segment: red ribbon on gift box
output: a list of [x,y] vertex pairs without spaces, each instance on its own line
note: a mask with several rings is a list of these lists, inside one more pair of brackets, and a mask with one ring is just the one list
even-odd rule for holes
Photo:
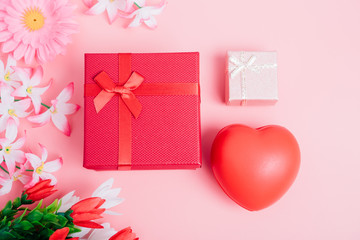
[[132,115],[135,119],[141,116],[141,102],[135,97],[138,95],[146,96],[157,95],[199,95],[199,83],[149,83],[143,82],[146,77],[136,72],[131,72],[131,54],[119,54],[119,76],[118,83],[115,83],[104,70],[94,77],[95,84],[85,84],[84,96],[96,96],[94,99],[94,106],[98,114],[101,114],[101,110],[114,96],[118,96],[123,100],[119,102],[119,143],[118,166],[119,169],[131,169],[131,127]]

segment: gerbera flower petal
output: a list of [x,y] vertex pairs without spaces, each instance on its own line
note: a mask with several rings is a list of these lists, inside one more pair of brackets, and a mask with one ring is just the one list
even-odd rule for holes
[[8,53],[14,51],[19,44],[20,43],[14,40],[15,39],[11,39],[3,43],[2,50],[4,53]]
[[11,33],[7,31],[3,31],[1,32],[0,33],[0,42],[4,42],[8,40],[12,37],[12,33]]
[[57,171],[62,167],[63,163],[62,158],[58,158],[52,161],[48,162],[47,161],[44,165],[44,169],[43,170],[47,172],[53,172]]
[[56,127],[57,128],[66,135],[69,136],[70,136],[71,130],[70,131],[70,126],[67,119],[65,115],[58,113],[56,113],[51,115],[51,118],[53,122]]
[[30,45],[29,45],[24,57],[26,65],[27,64],[31,64],[34,58],[35,54],[35,49]]

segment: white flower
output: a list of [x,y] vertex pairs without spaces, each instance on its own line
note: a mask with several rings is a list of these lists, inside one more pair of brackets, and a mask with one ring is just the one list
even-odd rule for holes
[[61,205],[58,211],[59,212],[66,212],[68,210],[75,204],[80,200],[80,197],[75,196],[74,193],[76,191],[72,191],[67,194],[60,199],[61,203]]
[[43,79],[43,70],[41,66],[36,67],[34,70],[30,69],[30,73],[25,69],[20,68],[16,68],[16,72],[18,76],[22,83],[22,86],[21,86],[14,91],[11,95],[15,97],[29,97],[32,101],[35,110],[35,114],[38,114],[40,110],[41,104],[41,95],[49,88],[52,83],[52,79],[50,82],[46,87],[38,88],[34,87],[40,84],[42,79]]
[[0,139],[1,150],[0,151],[0,162],[2,162],[3,158],[5,159],[5,163],[7,167],[10,176],[12,176],[15,170],[16,164],[16,162],[23,163],[25,162],[25,153],[19,149],[24,145],[25,141],[25,137],[19,138],[16,142],[15,140],[17,136],[17,127],[15,122],[13,119],[9,119],[8,125],[6,131],[5,138]]
[[0,190],[0,196],[6,194],[10,192],[12,187],[13,182],[17,181],[18,180],[25,184],[30,180],[30,177],[26,175],[25,175],[22,173],[26,170],[25,169],[22,165],[18,171],[16,171],[10,178],[10,175],[6,174],[0,170],[0,185],[2,186]]
[[135,17],[132,22],[127,26],[130,27],[136,27],[143,23],[148,26],[148,27],[153,29],[157,27],[157,22],[154,16],[154,15],[158,15],[162,12],[166,5],[166,3],[164,0],[157,6],[145,6],[138,9],[128,15],[121,14],[121,16],[127,18],[131,18]]
[[67,103],[71,98],[73,94],[74,90],[74,84],[70,82],[61,92],[55,99],[51,101],[52,105],[48,110],[38,115],[28,117],[28,121],[35,123],[40,124],[40,126],[44,125],[50,121],[51,119],[55,126],[57,128],[65,134],[65,135],[70,136],[71,132],[70,126],[66,116],[75,113],[80,107],[78,104]]
[[0,113],[1,117],[0,118],[0,132],[4,131],[6,128],[8,121],[11,117],[15,122],[18,127],[19,123],[19,118],[23,118],[29,115],[29,113],[25,111],[30,107],[31,101],[30,99],[26,99],[18,101],[14,101],[14,97],[11,96],[10,93],[11,90],[8,88],[1,88],[1,94]]
[[105,228],[101,229],[94,229],[91,233],[87,239],[88,240],[106,240],[110,239],[113,235],[117,233],[113,228],[111,228],[109,223],[102,223],[104,224],[100,224]]
[[[89,9],[86,13],[90,15],[98,15],[102,13],[106,10],[107,12],[108,19],[110,23],[110,24],[114,22],[117,16],[118,12],[118,10],[123,11],[125,11],[127,7],[127,1],[125,0],[98,0],[98,2]],[[87,4],[85,0],[85,4],[89,5]]]
[[[106,200],[101,206],[101,208],[109,209],[114,207],[118,205],[124,201],[124,199],[118,197],[119,192],[120,194],[121,188],[116,188],[112,189],[113,184],[115,179],[111,178],[102,184],[93,192],[92,197],[99,197]],[[105,213],[113,215],[118,215],[117,213],[110,211],[105,211]]]
[[3,86],[8,86],[16,88],[20,86],[20,82],[19,84],[16,80],[16,75],[13,68],[14,67],[16,66],[16,61],[10,56],[12,55],[8,55],[8,57],[6,67],[5,67],[3,62],[0,59],[0,88]]
[[30,182],[24,188],[28,188],[39,182],[40,179],[44,180],[49,179],[51,180],[51,185],[55,185],[57,181],[57,179],[50,173],[52,173],[60,169],[62,165],[62,158],[58,158],[52,161],[48,162],[46,162],[48,155],[47,149],[43,146],[39,144],[42,150],[42,154],[41,159],[37,156],[31,153],[27,153],[25,154],[26,158],[33,168],[34,169],[32,178]]

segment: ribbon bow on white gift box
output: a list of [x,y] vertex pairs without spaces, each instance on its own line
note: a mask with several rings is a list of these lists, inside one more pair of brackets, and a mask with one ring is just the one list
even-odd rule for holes
[[272,69],[277,67],[277,64],[272,64],[256,65],[254,64],[257,58],[257,57],[253,55],[246,61],[245,62],[244,53],[241,53],[240,57],[231,56],[229,59],[230,64],[229,65],[228,70],[230,74],[231,79],[235,78],[237,74],[241,73],[241,89],[242,89],[241,94],[241,98],[243,101],[243,103],[244,105],[247,98],[246,94],[246,90],[245,71],[247,70],[252,71],[258,73],[265,69]]

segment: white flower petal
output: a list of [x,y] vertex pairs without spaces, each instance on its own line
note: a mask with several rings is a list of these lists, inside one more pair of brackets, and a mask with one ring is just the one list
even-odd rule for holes
[[30,86],[35,86],[39,85],[41,81],[43,78],[43,68],[41,66],[37,66],[39,67],[35,68],[33,75],[30,80]]
[[51,180],[50,184],[53,185],[55,185],[57,183],[57,179],[51,174],[46,172],[42,172],[40,175],[40,177],[43,181],[44,180],[50,179]]
[[31,153],[25,153],[25,156],[27,160],[31,165],[33,168],[34,169],[35,169],[41,166],[42,164],[42,163],[41,159],[37,156]]
[[40,124],[40,126],[42,126],[46,124],[50,121],[51,117],[51,113],[49,108],[48,110],[38,115],[31,116],[27,118],[30,122]]
[[79,110],[80,106],[76,104],[68,103],[59,103],[61,104],[57,104],[57,108],[58,112],[65,115],[69,115],[73,114]]
[[57,97],[56,99],[60,102],[68,102],[71,98],[73,94],[74,90],[74,83],[69,83],[60,93]]
[[9,141],[10,142],[14,142],[15,138],[16,139],[18,131],[17,126],[15,122],[12,118],[10,118],[7,123],[5,136]]
[[11,95],[15,97],[25,97],[27,96],[27,92],[26,91],[27,87],[23,85],[19,87],[20,88],[15,89],[14,93],[13,91]]
[[86,10],[86,14],[93,15],[98,15],[104,12],[106,8],[106,4],[105,4],[102,2],[98,2],[87,11]]
[[5,182],[1,183],[2,187],[0,190],[0,196],[3,195],[4,195],[10,192],[11,190],[13,181],[11,180],[6,180],[8,181],[3,181]]
[[66,116],[60,113],[54,113],[56,114],[51,114],[51,118],[53,122],[56,127],[57,128],[67,136],[70,136],[71,130],[70,131],[70,126],[66,117]]
[[57,171],[62,167],[63,163],[62,158],[58,158],[58,159],[48,162],[45,163],[44,166],[43,170],[47,172],[53,172]]
[[16,60],[10,55],[8,55],[7,63],[6,67],[6,71],[7,71],[13,72],[14,71],[10,68],[16,66]]
[[35,112],[35,114],[38,114],[40,112],[41,104],[41,97],[42,96],[33,94],[29,96],[31,97],[30,98],[33,104]]

